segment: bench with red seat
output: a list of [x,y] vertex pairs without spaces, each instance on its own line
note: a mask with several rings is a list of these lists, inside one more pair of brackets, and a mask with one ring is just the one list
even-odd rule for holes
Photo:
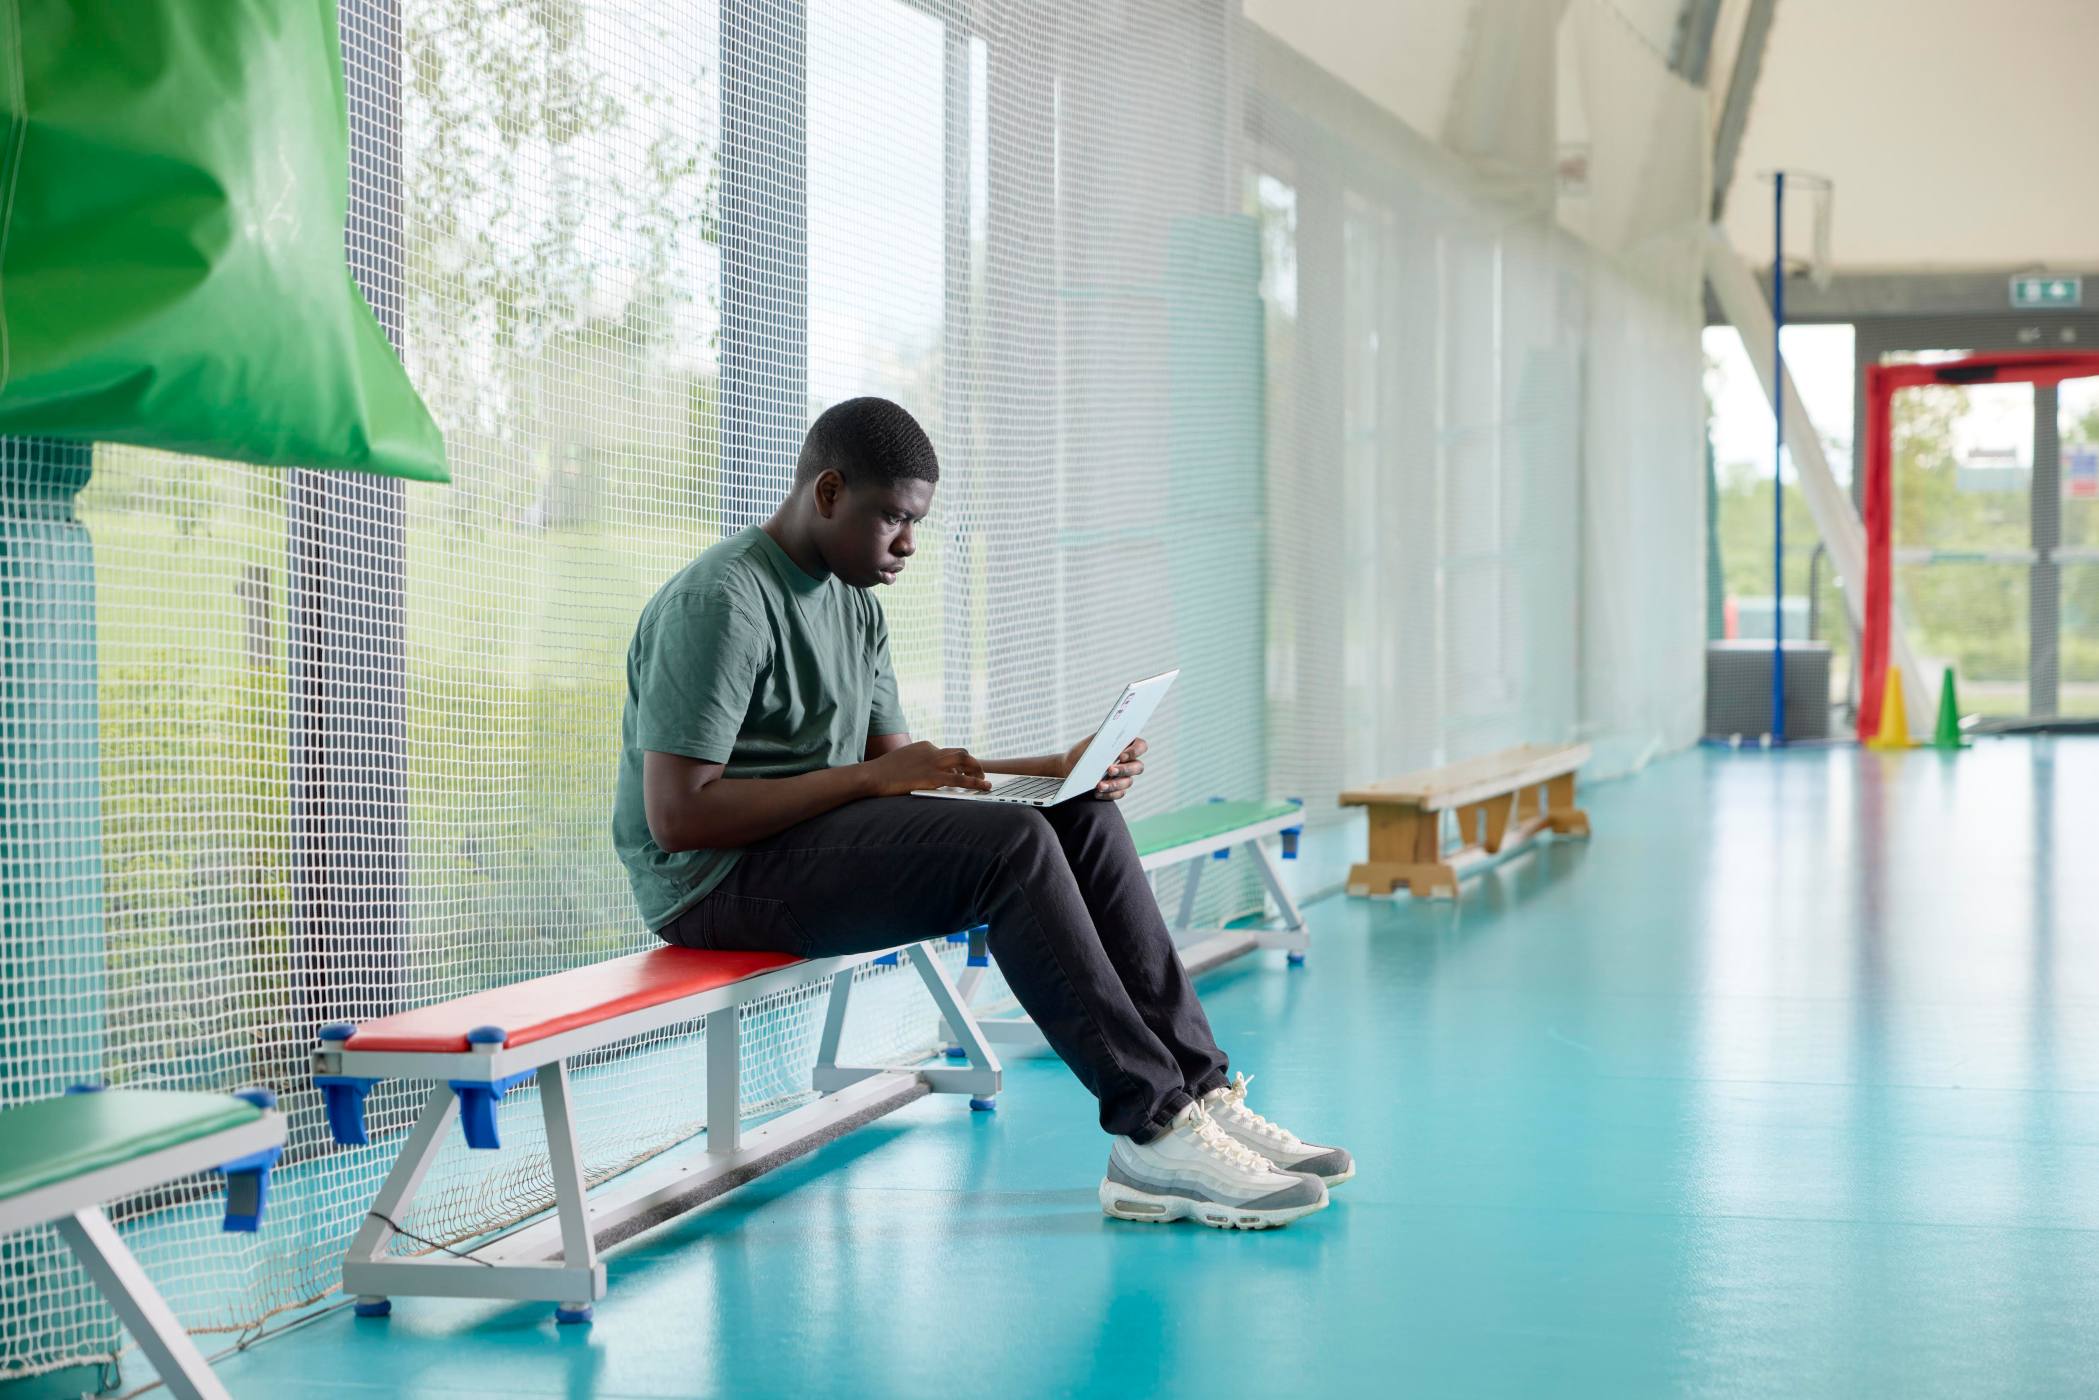
[[[584,1321],[607,1285],[598,1250],[714,1197],[928,1092],[963,1093],[985,1107],[1000,1086],[1001,1066],[945,970],[927,947],[914,943],[898,950],[804,960],[785,955],[660,948],[472,994],[359,1024],[324,1026],[312,1065],[338,1143],[367,1143],[363,1104],[372,1085],[389,1078],[433,1081],[425,1105],[345,1257],[343,1282],[363,1315],[383,1315],[395,1294],[554,1301],[560,1321]],[[577,1055],[672,1025],[705,1018],[707,1131],[705,1164],[660,1163],[626,1173],[587,1201],[570,1097],[577,1090],[567,1065]],[[534,1078],[540,1091],[556,1205],[554,1216],[471,1252],[392,1258],[385,1253],[456,1115],[472,1148],[499,1149],[497,1109],[508,1090]],[[739,1010],[787,989],[827,979],[831,987],[811,1085],[821,1098],[746,1133],[741,1129]],[[900,957],[915,966],[967,1066],[842,1066],[837,1057],[857,967]]]

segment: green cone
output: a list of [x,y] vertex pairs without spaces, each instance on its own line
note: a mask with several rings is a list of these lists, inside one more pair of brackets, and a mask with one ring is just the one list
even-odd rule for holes
[[1959,749],[1968,745],[1961,735],[1959,725],[1959,712],[1955,694],[1954,670],[1949,666],[1944,670],[1934,741],[1934,746],[1941,749]]

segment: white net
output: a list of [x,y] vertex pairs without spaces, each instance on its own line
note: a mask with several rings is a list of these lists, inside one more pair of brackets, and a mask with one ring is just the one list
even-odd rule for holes
[[[1304,796],[1322,824],[1343,784],[1524,740],[1594,737],[1617,768],[1696,732],[1702,518],[1695,253],[1700,105],[1621,11],[1580,0],[1539,37],[1476,5],[1493,38],[1451,81],[1453,111],[1491,112],[1479,83],[1534,79],[1560,94],[1525,131],[1431,142],[1384,116],[1216,0],[342,0],[353,129],[351,263],[446,432],[455,482],[443,490],[101,449],[69,520],[83,454],[5,443],[9,939],[0,968],[0,1102],[44,1096],[80,1080],[280,1091],[292,1144],[261,1235],[217,1234],[209,1182],[117,1205],[148,1270],[189,1327],[233,1333],[320,1298],[416,1104],[398,1085],[374,1094],[372,1148],[335,1149],[303,1071],[313,1029],[649,946],[608,839],[626,643],[642,602],[692,554],[773,508],[810,415],[853,393],[895,397],[933,432],[945,478],[909,582],[883,596],[913,730],[995,753],[1057,748],[1091,726],[1122,681],[1179,665],[1133,816],[1215,796]],[[701,1130],[704,1038],[684,1025],[605,1051],[580,1068],[583,1154],[597,1180]],[[111,1356],[119,1331],[45,1234],[0,1241],[0,1375]],[[534,1093],[506,1100],[500,1157],[448,1148],[407,1228],[447,1243],[486,1235],[549,1204]],[[746,1113],[802,1097],[816,1029],[804,992],[745,1011]],[[930,1045],[935,1021],[909,970],[868,969],[851,1052],[901,1058]],[[1245,886],[1209,881],[1211,914],[1245,907]]]
[[[1837,572],[1808,507],[1790,450],[1783,485],[1777,485],[1772,466],[1773,424],[1769,400],[1733,326],[1717,326],[1705,332],[1715,476],[1714,538],[1721,589],[1710,616],[1714,638],[1767,643],[1781,625],[1787,643],[1816,643],[1828,647],[1828,732],[1848,734],[1856,706],[1855,642]],[[1815,433],[1840,490],[1851,492],[1856,380],[1854,335],[1851,325],[1792,325],[1784,330],[1785,369],[1804,401],[1808,428]],[[1774,602],[1774,490],[1783,490],[1784,529],[1783,603]],[[1752,714],[1768,709],[1768,690],[1758,690]],[[1789,710],[1788,728],[1800,732],[1801,720]]]
[[[1705,175],[1697,93],[1670,76],[1633,17],[1601,3],[1575,3],[1552,26],[1526,6],[1471,6],[1441,148],[1333,85],[1288,47],[1263,40],[1250,124],[1247,205],[1263,225],[1269,402],[1270,744],[1277,790],[1308,794],[1317,821],[1344,785],[1519,743],[1585,738],[1597,745],[1596,772],[1623,772],[1698,732],[1702,633],[1698,230]],[[1395,5],[1396,22],[1442,28],[1442,6]],[[1513,109],[1490,100],[1503,88],[1523,96]]]

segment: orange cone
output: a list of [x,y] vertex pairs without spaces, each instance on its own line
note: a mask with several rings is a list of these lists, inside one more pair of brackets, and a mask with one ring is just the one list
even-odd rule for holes
[[1876,750],[1903,750],[1913,746],[1909,736],[1900,667],[1891,664],[1887,667],[1879,733],[1867,741],[1867,747]]

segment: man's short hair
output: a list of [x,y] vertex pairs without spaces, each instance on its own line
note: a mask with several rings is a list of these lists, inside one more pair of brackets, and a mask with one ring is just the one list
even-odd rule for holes
[[800,452],[795,478],[797,488],[812,482],[826,470],[836,470],[848,486],[889,485],[908,478],[936,484],[940,475],[936,453],[928,436],[908,411],[890,400],[869,396],[845,400],[824,411],[809,428]]

